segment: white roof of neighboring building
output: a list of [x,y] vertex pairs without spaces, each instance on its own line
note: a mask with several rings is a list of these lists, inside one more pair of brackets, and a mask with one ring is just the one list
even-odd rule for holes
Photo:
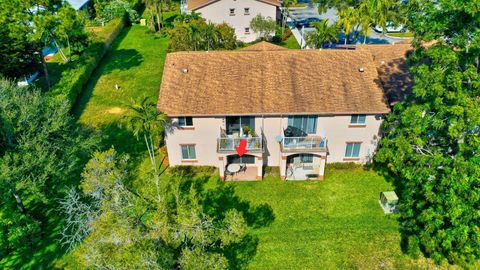
[[66,2],[68,2],[72,7],[73,8],[76,10],[78,10],[85,6],[90,0],[66,0]]

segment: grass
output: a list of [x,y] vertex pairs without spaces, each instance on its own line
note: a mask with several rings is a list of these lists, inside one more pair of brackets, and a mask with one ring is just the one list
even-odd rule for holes
[[[100,131],[104,136],[103,146],[108,147],[113,146],[120,152],[125,152],[137,157],[145,155],[146,149],[141,142],[138,142],[130,131],[120,125],[122,119],[128,112],[128,105],[134,100],[145,96],[150,97],[153,102],[157,101],[168,42],[168,37],[158,37],[148,32],[147,26],[134,25],[123,30],[119,35],[93,75],[83,94],[79,99],[73,111],[78,118],[78,122],[95,128]],[[116,83],[121,89],[116,90]]]
[[290,49],[300,49],[300,46],[295,38],[293,34],[289,37],[289,38],[284,41],[283,40],[280,44],[280,46]]
[[394,189],[385,179],[374,172],[361,169],[337,170],[331,169],[328,173],[325,181],[290,181],[286,182],[270,177],[260,182],[238,182],[232,183],[238,196],[254,205],[268,204],[273,208],[274,220],[270,226],[251,230],[252,234],[259,239],[256,255],[249,265],[249,269],[402,269],[423,268],[424,261],[413,261],[401,253],[400,237],[396,215],[385,215],[378,204],[379,192]]

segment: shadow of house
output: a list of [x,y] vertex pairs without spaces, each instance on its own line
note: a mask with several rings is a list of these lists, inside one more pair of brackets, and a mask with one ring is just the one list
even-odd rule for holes
[[392,106],[397,103],[403,101],[406,95],[410,95],[412,92],[413,77],[409,72],[409,67],[407,63],[407,58],[413,50],[410,43],[404,43],[406,44],[384,45],[361,45],[357,46],[358,49],[367,51],[371,53],[379,75],[379,84],[383,87],[388,103]]

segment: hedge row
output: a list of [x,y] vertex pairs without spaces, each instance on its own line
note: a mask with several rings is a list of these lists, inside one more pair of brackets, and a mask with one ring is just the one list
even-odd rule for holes
[[85,50],[79,59],[72,63],[71,67],[63,71],[59,80],[48,93],[48,95],[55,99],[66,100],[69,102],[71,107],[73,107],[77,98],[82,92],[94,70],[107,51],[109,47],[123,28],[126,20],[118,18],[111,21],[101,30],[103,30]]

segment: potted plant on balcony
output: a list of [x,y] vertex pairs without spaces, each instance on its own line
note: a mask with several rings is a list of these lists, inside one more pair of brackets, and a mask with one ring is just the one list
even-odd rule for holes
[[245,125],[246,126],[242,126],[243,133],[247,135],[249,137],[257,137],[257,133],[256,135],[255,130],[250,127]]

